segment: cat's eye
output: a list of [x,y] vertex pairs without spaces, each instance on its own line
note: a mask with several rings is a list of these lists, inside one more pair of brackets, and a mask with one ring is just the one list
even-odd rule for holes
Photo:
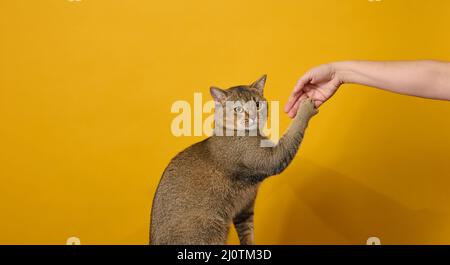
[[258,100],[256,103],[256,107],[259,112],[263,107],[263,103],[260,103]]
[[234,108],[234,111],[237,113],[242,113],[244,111],[243,107],[239,106],[238,106]]

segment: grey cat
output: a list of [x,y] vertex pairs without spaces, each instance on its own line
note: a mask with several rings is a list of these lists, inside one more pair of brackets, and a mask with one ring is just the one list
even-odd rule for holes
[[[185,149],[172,159],[163,174],[154,197],[151,216],[150,237],[150,244],[225,244],[231,222],[237,231],[241,244],[254,244],[253,220],[255,200],[260,183],[267,177],[281,173],[293,159],[298,149],[309,121],[317,112],[312,101],[308,99],[301,101],[297,114],[290,126],[277,144],[271,147],[262,147],[260,142],[267,139],[259,130],[265,120],[261,118],[261,113],[267,113],[267,106],[263,93],[266,80],[265,75],[252,84],[233,87],[226,90],[210,87],[211,95],[216,103],[215,130],[214,135]],[[225,136],[231,131],[235,136]],[[243,131],[245,135],[239,135]]]

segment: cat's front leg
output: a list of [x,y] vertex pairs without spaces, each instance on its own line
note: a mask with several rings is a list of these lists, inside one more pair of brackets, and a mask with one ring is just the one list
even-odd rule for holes
[[309,121],[313,116],[317,114],[317,110],[315,109],[314,104],[310,99],[301,100],[296,116],[293,120],[289,128],[281,138],[276,146],[272,147],[257,147],[251,152],[247,152],[243,154],[243,165],[252,171],[256,175],[260,175],[266,177],[280,173],[287,167],[294,157],[297,152],[303,137]]
[[305,99],[300,102],[300,104],[298,110],[297,109],[297,114],[292,123],[290,128],[287,131],[285,135],[290,136],[292,136],[300,132],[303,136],[304,131],[305,131],[307,126],[310,119],[318,113],[318,110],[315,108],[314,103],[311,99]]
[[241,245],[253,245],[254,243],[254,227],[253,223],[254,211],[254,199],[251,204],[238,214],[233,220],[234,225],[238,235],[240,242]]

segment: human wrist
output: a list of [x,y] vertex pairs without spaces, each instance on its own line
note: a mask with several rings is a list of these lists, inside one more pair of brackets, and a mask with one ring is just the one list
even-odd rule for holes
[[340,84],[351,83],[355,83],[356,77],[356,72],[352,69],[354,69],[354,62],[352,61],[339,61],[341,62],[336,62],[330,63],[330,67],[331,66],[333,70],[334,76],[338,81]]

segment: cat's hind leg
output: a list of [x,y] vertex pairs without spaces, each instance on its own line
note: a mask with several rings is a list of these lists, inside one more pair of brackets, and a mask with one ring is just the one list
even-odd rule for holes
[[233,220],[234,225],[236,230],[237,231],[241,246],[242,245],[253,245],[254,243],[254,227],[253,223],[254,215],[254,200],[253,200],[250,205],[240,212]]

